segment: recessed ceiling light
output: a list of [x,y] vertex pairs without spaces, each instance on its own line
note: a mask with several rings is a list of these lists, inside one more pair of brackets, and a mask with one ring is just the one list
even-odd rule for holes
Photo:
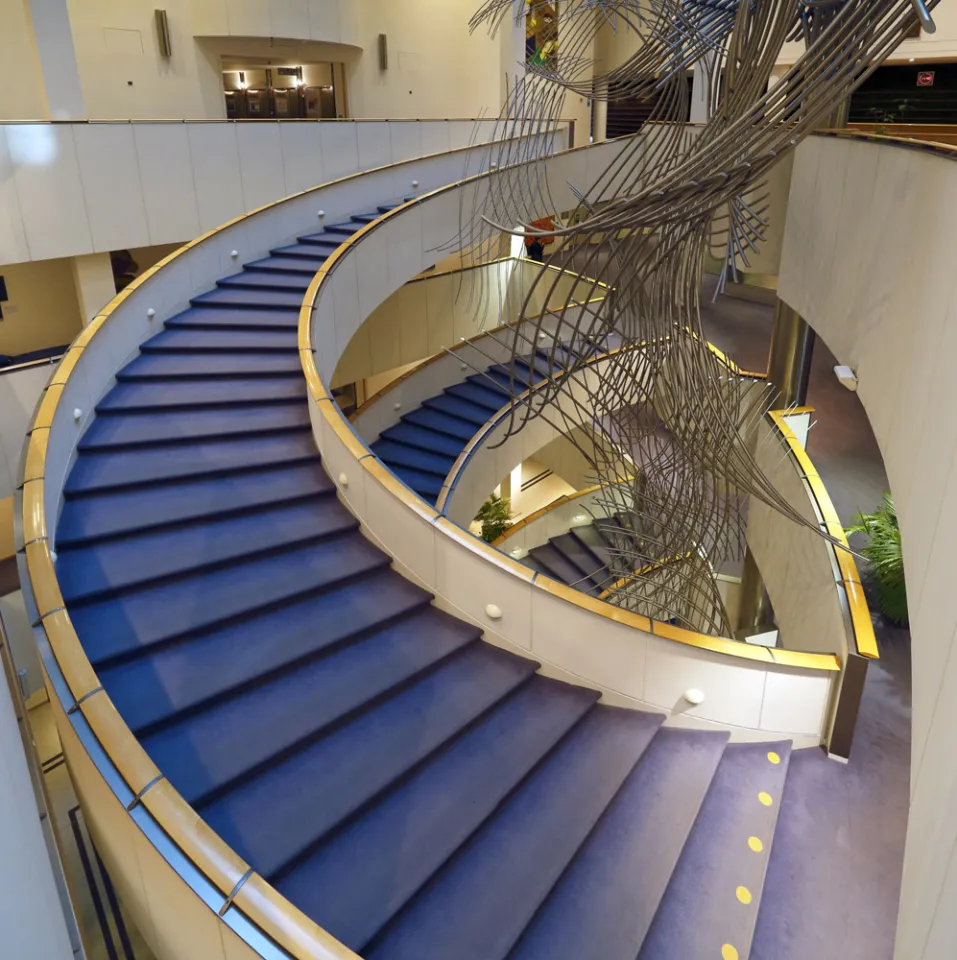
[[914,61],[915,63],[915,59],[916,58],[913,57],[909,58],[909,62],[913,63]]

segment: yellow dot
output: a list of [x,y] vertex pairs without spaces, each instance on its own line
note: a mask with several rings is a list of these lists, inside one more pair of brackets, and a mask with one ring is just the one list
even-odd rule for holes
[[736,890],[736,898],[742,903],[746,905],[751,903],[752,899],[752,895],[748,888],[739,885]]
[[780,756],[776,752],[772,751],[767,754],[768,759],[772,764],[776,765],[780,764],[781,760]]
[[758,796],[759,801],[765,806],[771,806],[773,802],[772,798],[767,792],[761,791]]
[[721,954],[722,960],[739,960],[739,955],[737,950],[730,944],[724,944],[721,949]]
[[751,850],[758,853],[762,852],[763,848],[763,842],[758,838],[753,836],[748,839],[748,844]]

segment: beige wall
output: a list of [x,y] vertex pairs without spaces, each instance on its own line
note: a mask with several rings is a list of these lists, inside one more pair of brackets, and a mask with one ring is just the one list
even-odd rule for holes
[[910,609],[913,706],[911,800],[896,957],[900,960],[943,960],[957,955],[957,770],[957,605],[954,601],[954,544],[957,539],[957,423],[952,413],[957,402],[957,278],[953,263],[957,234],[957,166],[948,158],[899,147],[815,136],[799,148],[795,162],[779,284],[780,296],[804,315],[839,360],[857,370],[860,397],[881,450],[900,519]]
[[39,80],[39,63],[30,23],[23,0],[3,0],[0,4],[0,59],[6,80],[0,92],[0,120],[29,119],[42,119],[47,117],[47,107],[42,84]]
[[[474,117],[484,113],[496,116],[502,104],[500,94],[501,44],[482,28],[470,36],[467,23],[479,5],[471,0],[354,0],[359,8],[359,43],[364,53],[347,67],[351,116],[362,118],[417,117]],[[389,70],[380,71],[376,43],[381,32],[388,36]]]
[[9,300],[3,304],[3,319],[0,323],[0,354],[15,355],[47,347],[70,343],[81,329],[80,310],[69,257],[9,265],[0,267],[0,273],[5,279]]

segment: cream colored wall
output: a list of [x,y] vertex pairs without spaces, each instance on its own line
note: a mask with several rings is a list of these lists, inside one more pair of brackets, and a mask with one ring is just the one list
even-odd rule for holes
[[0,268],[0,273],[6,283],[9,300],[3,304],[3,319],[0,323],[0,354],[15,355],[47,347],[70,343],[81,329],[81,316],[69,257],[9,265]]
[[[501,107],[500,74],[502,67],[500,42],[481,29],[470,36],[467,23],[479,5],[472,0],[354,0],[359,13],[359,43],[364,53],[347,67],[351,115],[357,118],[420,117],[474,117],[484,114],[497,115]],[[379,70],[378,35],[384,33],[388,36],[389,66],[387,71]]]
[[225,115],[218,59],[193,39],[192,0],[164,0],[163,7],[167,11],[173,56],[168,61],[160,56],[154,21],[155,2],[149,0],[69,0],[69,13],[86,109],[90,118],[111,119],[217,118]]
[[957,607],[954,600],[954,544],[957,538],[957,421],[952,414],[957,400],[957,279],[952,258],[957,240],[957,167],[951,159],[901,147],[814,136],[797,150],[779,284],[779,295],[800,312],[823,338],[840,363],[856,369],[860,396],[881,450],[900,519],[910,609],[913,713],[910,811],[896,955],[899,960],[940,960],[957,956],[957,832]]
[[40,77],[40,68],[30,22],[23,0],[4,0],[0,5],[0,63],[3,67],[6,80],[0,93],[0,120],[43,119],[48,116],[46,102]]

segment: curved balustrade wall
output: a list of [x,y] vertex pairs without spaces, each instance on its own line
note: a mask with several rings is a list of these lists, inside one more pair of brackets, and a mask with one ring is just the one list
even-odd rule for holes
[[957,238],[957,154],[952,149],[850,136],[814,136],[797,149],[779,287],[781,297],[807,319],[837,358],[857,371],[858,391],[881,450],[897,508],[902,535],[912,639],[913,703],[911,802],[896,956],[900,960],[937,960],[957,954],[957,917],[951,907],[957,894],[957,821],[952,814],[957,798],[957,643],[953,553],[957,535],[957,421],[953,413],[957,399],[957,320],[953,254]]
[[[189,240],[237,216],[300,191],[359,172],[488,140],[494,133],[494,120],[396,120],[209,121],[15,122],[0,123],[0,264],[78,255]],[[397,196],[412,192],[408,182]]]
[[[544,671],[599,687],[613,702],[681,712],[676,721],[693,724],[722,724],[743,737],[764,737],[768,732],[785,733],[803,744],[819,742],[837,663],[835,658],[766,650],[697,635],[619,611],[568,588],[544,578],[479,541],[417,498],[376,460],[345,421],[324,386],[334,374],[341,352],[365,319],[406,280],[429,265],[434,248],[457,230],[461,210],[481,206],[486,184],[482,177],[439,191],[379,219],[338,250],[312,282],[301,317],[300,344],[311,390],[314,433],[325,463],[364,530],[395,558],[396,566],[435,593],[437,604],[483,627],[486,638],[544,663]],[[545,164],[553,202],[559,209],[575,202],[571,184],[583,182],[621,149],[621,142],[595,145],[548,159]],[[681,697],[690,685],[707,690],[706,703],[690,708]]]

